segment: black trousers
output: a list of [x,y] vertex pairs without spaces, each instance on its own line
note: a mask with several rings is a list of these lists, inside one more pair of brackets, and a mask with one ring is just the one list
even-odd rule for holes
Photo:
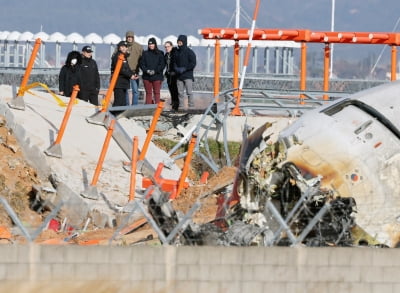
[[127,89],[125,88],[115,88],[114,91],[114,99],[113,106],[126,106],[126,97]]
[[79,99],[89,102],[94,105],[98,106],[99,103],[98,98],[98,91],[94,90],[81,90],[79,93]]
[[171,98],[171,101],[172,107],[174,110],[178,110],[179,106],[179,100],[177,84],[177,79],[175,75],[171,76],[172,75],[167,75],[167,83]]

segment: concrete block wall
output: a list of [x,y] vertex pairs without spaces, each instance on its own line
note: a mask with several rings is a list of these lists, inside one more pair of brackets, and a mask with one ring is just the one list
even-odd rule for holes
[[29,245],[0,245],[0,292],[78,292],[126,292],[223,293],[267,292],[292,293],[332,293],[342,292],[351,293],[361,292],[365,293],[400,292],[400,249],[351,248],[312,248],[298,247],[294,248],[282,247],[265,248],[261,247],[155,247],[145,246],[123,247],[93,246],[89,247],[75,246],[49,246],[33,244]]

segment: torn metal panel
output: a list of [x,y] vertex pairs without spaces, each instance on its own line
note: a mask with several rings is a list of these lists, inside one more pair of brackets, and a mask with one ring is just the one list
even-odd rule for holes
[[400,209],[400,186],[396,183],[400,173],[400,120],[400,104],[400,82],[394,82],[371,89],[367,90],[337,101],[330,105],[307,113],[290,126],[280,133],[279,141],[284,143],[287,149],[285,162],[290,162],[297,166],[305,177],[322,176],[321,187],[334,191],[336,195],[343,197],[353,197],[357,204],[357,212],[355,216],[357,224],[381,243],[392,247],[398,244],[400,233],[400,226],[397,219]]

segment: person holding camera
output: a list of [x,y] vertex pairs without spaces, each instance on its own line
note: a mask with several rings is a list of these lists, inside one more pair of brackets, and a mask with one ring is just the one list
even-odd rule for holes
[[165,66],[164,53],[157,48],[157,44],[156,39],[152,37],[148,41],[148,49],[144,51],[139,61],[139,66],[143,73],[142,77],[145,90],[145,104],[158,104],[160,101],[160,95],[161,87],[163,79],[163,73]]

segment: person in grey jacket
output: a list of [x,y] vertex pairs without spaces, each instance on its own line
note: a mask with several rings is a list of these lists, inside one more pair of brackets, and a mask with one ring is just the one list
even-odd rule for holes
[[148,50],[144,51],[139,61],[139,65],[143,73],[142,77],[146,95],[145,104],[158,104],[160,101],[160,92],[163,79],[163,73],[165,66],[164,53],[160,50],[157,47],[156,39],[152,37],[148,41]]
[[179,99],[179,106],[183,107],[184,103],[184,99],[185,89],[188,99],[188,108],[194,108],[193,93],[192,94],[193,88],[194,76],[193,71],[196,65],[196,56],[192,49],[187,46],[187,35],[179,35],[177,41],[178,47],[175,55],[174,62],[174,70],[177,75],[177,84]]

